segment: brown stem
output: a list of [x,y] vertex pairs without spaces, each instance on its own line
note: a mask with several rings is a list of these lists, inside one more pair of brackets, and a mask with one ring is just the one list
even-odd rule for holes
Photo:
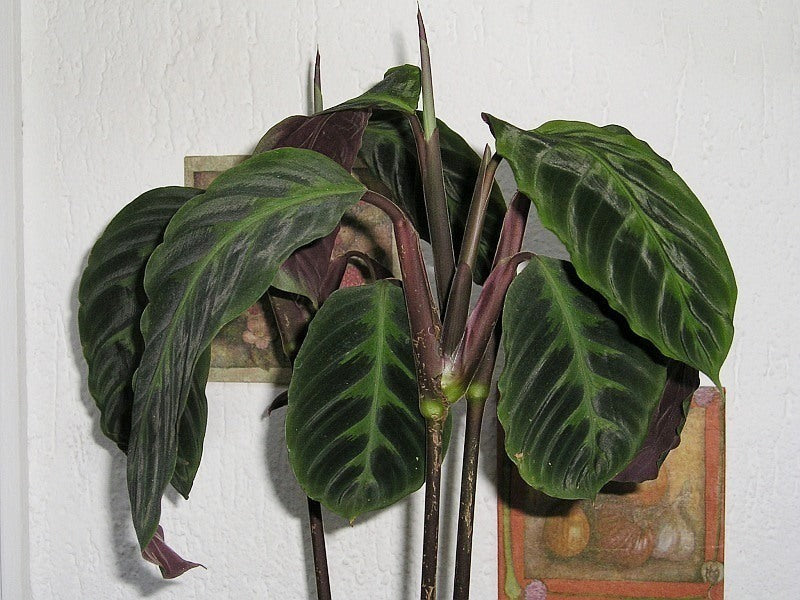
[[489,344],[466,394],[467,401],[466,427],[465,434],[456,550],[453,600],[465,600],[469,598],[474,520],[474,511],[477,480],[482,419],[492,380],[497,351],[497,343],[499,339],[499,330],[495,328],[493,338]]
[[480,433],[485,401],[467,402],[466,423],[461,481],[461,490],[459,510],[453,600],[465,600],[469,598],[472,546],[474,522],[474,508],[479,457]]
[[443,360],[440,343],[441,324],[434,306],[417,233],[403,211],[388,199],[374,192],[368,192],[363,196],[363,201],[378,207],[389,216],[393,224],[407,307],[420,396],[420,409],[426,419],[439,419],[446,408],[441,389],[441,378]]
[[421,590],[421,600],[435,600],[437,584],[439,513],[443,433],[444,419],[426,419],[426,477],[423,546]]
[[308,497],[308,509],[312,548],[315,570],[315,576],[318,600],[331,600],[331,590],[329,576],[322,515],[320,503]]
[[490,194],[494,181],[494,176],[501,160],[498,155],[491,156],[488,144],[484,151],[470,206],[456,270],[450,289],[443,326],[443,351],[446,357],[454,351],[463,334],[468,313],[473,273]]

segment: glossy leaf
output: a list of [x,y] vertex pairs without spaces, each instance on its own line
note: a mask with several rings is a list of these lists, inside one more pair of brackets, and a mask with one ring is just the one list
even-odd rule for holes
[[620,315],[611,312],[602,297],[580,281],[568,262],[542,257],[534,257],[511,284],[505,302],[502,325],[506,362],[499,381],[498,415],[506,434],[505,449],[527,483],[551,496],[562,498],[593,498],[599,489],[631,461],[645,438],[652,415],[659,401],[666,377],[664,360],[649,343],[631,334]]
[[358,97],[351,99],[325,111],[322,114],[343,110],[364,109],[397,111],[407,114],[413,114],[417,108],[421,87],[420,72],[419,68],[413,65],[406,64],[390,68],[384,75],[383,80]]
[[[415,142],[411,128],[405,117],[380,112],[371,118],[364,133],[362,145],[354,172],[368,187],[390,198],[408,214],[422,238],[429,242],[428,228]],[[445,187],[451,228],[456,253],[458,253],[466,224],[470,203],[482,159],[465,140],[441,121],[437,120],[440,138]],[[480,243],[474,278],[479,284],[484,281],[490,270],[505,211],[505,204],[499,188],[495,183],[491,193]]]
[[[140,361],[144,345],[138,322],[147,303],[143,282],[146,263],[155,248],[161,241],[168,223],[179,208],[203,191],[191,188],[166,187],[146,192],[127,205],[110,223],[93,248],[81,280],[79,291],[79,331],[88,369],[89,389],[101,413],[101,431],[127,453],[130,432],[133,397],[132,377]],[[184,497],[188,497],[200,460],[207,416],[207,406],[204,389],[208,374],[208,356],[195,370],[192,387],[179,426],[178,462],[179,467],[173,476],[172,484]]]
[[668,361],[667,380],[660,401],[649,426],[647,435],[641,448],[628,466],[613,479],[619,482],[639,482],[654,479],[658,476],[659,469],[670,451],[679,446],[680,435],[686,420],[692,396],[700,384],[698,370],[676,361]]
[[552,121],[533,131],[524,131],[491,116],[486,117],[497,140],[497,152],[509,161],[519,187],[536,204],[542,224],[557,234],[567,248],[578,273],[584,281],[604,295],[612,307],[625,316],[634,332],[652,341],[663,354],[706,372],[719,386],[719,371],[731,345],[736,288],[733,273],[721,240],[703,206],[666,161],[620,126],[598,127],[580,122]]
[[132,432],[128,460],[128,482],[135,528],[143,549],[155,533],[160,517],[160,497],[176,466],[177,424],[191,386],[191,371],[220,328],[248,308],[265,293],[280,265],[298,248],[331,232],[347,208],[357,203],[365,188],[333,161],[319,153],[298,149],[276,149],[254,157],[220,175],[202,195],[191,200],[175,214],[164,236],[164,242],[154,251],[147,265],[144,285],[150,301],[140,321],[146,348],[135,376]]
[[382,280],[369,285],[339,289],[328,298],[310,325],[307,337],[297,357],[290,386],[286,428],[291,466],[306,494],[342,516],[351,520],[365,512],[388,506],[421,486],[424,479],[425,453],[425,424],[418,408],[418,393],[403,291],[392,280]]

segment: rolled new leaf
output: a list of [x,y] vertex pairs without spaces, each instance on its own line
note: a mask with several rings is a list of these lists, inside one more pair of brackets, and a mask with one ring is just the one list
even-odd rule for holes
[[[155,248],[162,240],[164,231],[177,210],[203,190],[179,187],[163,187],[146,192],[127,205],[109,224],[92,249],[80,283],[78,320],[80,337],[88,369],[88,386],[101,415],[100,419],[101,431],[125,453],[128,449],[133,399],[132,377],[140,362],[144,344],[139,328],[139,321],[147,302],[143,281],[146,263]],[[171,483],[184,497],[188,497],[200,460],[207,416],[207,404],[204,390],[208,375],[208,352],[195,370],[191,388],[179,427],[177,468]]]
[[[372,116],[365,130],[357,164],[354,172],[369,188],[390,198],[408,214],[422,238],[430,241],[415,141],[410,125],[405,117],[390,113],[377,113]],[[462,241],[473,191],[480,168],[481,158],[459,134],[437,119],[441,149],[444,183],[451,229],[456,255]],[[499,188],[495,183],[490,196],[478,251],[474,279],[482,284],[490,270],[505,211],[505,204]]]
[[307,495],[350,521],[362,513],[388,506],[419,488],[425,479],[425,423],[418,409],[418,394],[408,321],[402,289],[392,280],[382,280],[369,285],[339,289],[328,298],[312,322],[296,360],[289,392],[286,431],[290,462],[297,478]]
[[593,498],[600,489],[631,461],[643,442],[665,383],[666,371],[664,358],[646,341],[632,334],[619,314],[612,313],[601,296],[580,281],[569,262],[535,256],[512,283],[505,301],[502,324],[505,363],[499,382],[498,416],[505,431],[505,449],[527,484],[551,496],[561,498]]
[[141,328],[145,343],[142,359],[134,379],[134,402],[128,464],[128,482],[134,525],[142,549],[154,535],[160,517],[160,501],[165,486],[174,473],[177,457],[177,418],[182,412],[191,387],[191,374],[201,354],[221,328],[264,295],[280,265],[299,247],[328,234],[336,226],[345,210],[359,200],[365,188],[331,159],[313,151],[286,148],[263,153],[220,175],[204,194],[191,200],[175,214],[165,233],[163,242],[153,253],[147,265],[144,286],[150,301],[142,316]]
[[612,307],[625,316],[634,332],[654,343],[664,355],[701,370],[719,385],[719,371],[732,343],[736,286],[731,266],[720,238],[702,205],[667,161],[625,129],[615,125],[600,127],[580,122],[552,121],[533,131],[524,131],[486,114],[497,143],[497,152],[509,161],[520,190],[535,202],[541,223],[556,234],[566,246],[579,277],[606,297]]

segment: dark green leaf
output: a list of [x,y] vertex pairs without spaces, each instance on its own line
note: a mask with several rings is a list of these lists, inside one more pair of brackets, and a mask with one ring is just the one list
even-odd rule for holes
[[323,114],[342,110],[361,109],[386,110],[397,111],[408,114],[413,114],[417,107],[421,89],[420,70],[416,66],[406,64],[389,69],[384,75],[383,80],[358,97],[351,99],[325,111]]
[[187,401],[181,416],[178,432],[178,450],[175,468],[171,481],[172,485],[187,500],[202,458],[203,442],[206,429],[208,410],[205,388],[208,378],[210,363],[211,351],[209,347],[200,357],[196,363]]
[[[415,141],[410,125],[405,117],[380,112],[371,118],[364,133],[362,145],[354,172],[368,187],[390,198],[405,210],[423,239],[429,241],[428,228]],[[481,159],[465,140],[441,121],[437,120],[439,130],[445,188],[452,234],[456,253],[458,253],[466,224],[470,204]],[[494,184],[488,205],[474,277],[481,284],[489,274],[505,211],[505,204],[498,186]]]
[[365,512],[388,506],[421,486],[424,479],[425,455],[425,424],[418,408],[418,394],[403,290],[389,279],[369,285],[340,289],[330,296],[311,323],[307,337],[297,357],[290,386],[286,428],[290,460],[296,476],[306,493],[343,517],[351,519]]
[[[347,170],[351,170],[362,141],[362,136],[370,115],[370,110],[342,110],[337,112],[306,117],[302,116],[289,117],[269,130],[256,147],[255,154],[282,147],[305,148],[326,155]],[[273,282],[273,286],[283,291],[309,298],[314,306],[318,306],[323,294],[323,286],[338,230],[336,227],[330,234],[295,251],[281,267]]]
[[486,116],[497,140],[497,152],[509,161],[519,187],[536,204],[542,224],[557,234],[566,246],[581,278],[605,296],[613,308],[625,316],[634,332],[652,341],[663,354],[703,371],[719,385],[719,371],[731,345],[736,288],[733,273],[721,241],[705,209],[667,162],[621,126],[598,127],[578,122],[554,121],[528,133],[493,117]]
[[335,227],[345,210],[359,200],[365,189],[334,161],[314,151],[287,148],[274,150],[256,156],[220,175],[205,193],[193,199],[177,212],[164,234],[164,241],[154,252],[147,265],[144,285],[150,301],[140,321],[146,348],[134,379],[134,400],[131,437],[128,460],[128,479],[134,523],[141,547],[145,547],[156,530],[160,514],[160,499],[167,481],[172,477],[177,457],[177,419],[182,412],[192,383],[192,372],[200,356],[221,327],[257,301],[266,291],[280,265],[299,247],[327,234]]
[[505,302],[502,327],[506,362],[498,384],[500,392],[498,415],[506,434],[505,449],[527,483],[551,496],[562,498],[591,498],[633,458],[645,438],[653,412],[658,404],[666,376],[664,360],[648,342],[631,334],[620,315],[611,312],[602,297],[580,281],[569,262],[535,256],[511,284]]
[[[79,288],[79,331],[89,370],[88,379],[89,389],[101,413],[101,429],[123,452],[127,452],[130,432],[133,397],[132,377],[140,361],[144,344],[139,328],[139,321],[147,301],[143,283],[146,263],[154,249],[161,241],[168,223],[178,209],[202,191],[193,188],[165,187],[146,192],[125,207],[110,223],[93,248]],[[172,484],[184,497],[188,496],[200,459],[207,415],[204,387],[208,376],[208,367],[199,364],[194,375],[194,382],[179,428],[178,464],[182,467],[172,477]]]

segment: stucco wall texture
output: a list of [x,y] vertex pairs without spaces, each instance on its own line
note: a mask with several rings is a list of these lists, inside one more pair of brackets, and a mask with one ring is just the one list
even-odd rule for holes
[[[31,589],[34,598],[311,598],[304,498],[289,472],[280,417],[261,418],[275,390],[267,385],[211,384],[209,425],[204,458],[190,502],[167,497],[163,522],[169,542],[186,556],[207,565],[168,583],[139,558],[129,516],[122,455],[99,433],[76,332],[77,282],[91,246],[113,214],[146,188],[182,183],[182,157],[188,154],[247,153],[271,123],[308,110],[310,66],[317,43],[322,53],[324,94],[329,105],[361,92],[394,64],[417,61],[415,2],[382,0],[158,1],[151,2],[38,0],[22,3],[23,170]],[[727,598],[794,598],[800,524],[800,412],[795,381],[800,327],[796,318],[800,248],[797,242],[800,138],[800,7],[792,0],[657,2],[467,0],[449,3],[423,2],[432,52],[438,114],[478,148],[491,139],[479,113],[484,109],[526,128],[557,117],[625,125],[669,159],[702,200],[726,244],[739,282],[736,340],[722,375],[728,390]],[[420,546],[421,494],[393,508],[359,520],[353,527],[327,514],[334,598],[416,598]],[[473,598],[496,598],[495,435],[487,424],[478,494]],[[445,523],[443,563],[451,563],[454,527]],[[452,470],[444,475],[452,497],[457,481]],[[450,581],[443,579],[441,598],[449,596]]]

